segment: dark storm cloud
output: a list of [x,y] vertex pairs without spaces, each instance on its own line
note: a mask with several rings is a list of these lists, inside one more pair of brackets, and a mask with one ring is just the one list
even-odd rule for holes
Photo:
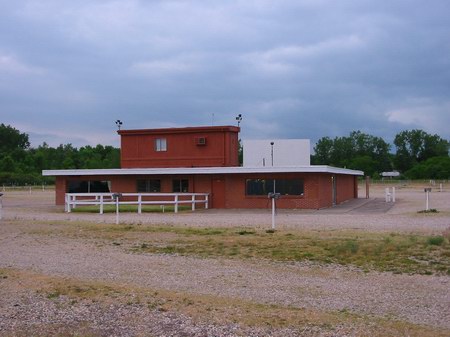
[[114,120],[122,119],[126,128],[221,124],[232,124],[237,113],[244,114],[242,138],[311,138],[313,142],[323,136],[339,136],[358,129],[391,140],[397,131],[417,127],[450,139],[450,100],[447,95],[450,85],[450,25],[447,15],[449,8],[448,1],[392,1],[388,3],[376,1],[162,1],[40,1],[6,2],[0,14],[0,120],[30,133],[35,146],[45,139],[51,144],[71,142],[77,145],[102,143],[117,144]]

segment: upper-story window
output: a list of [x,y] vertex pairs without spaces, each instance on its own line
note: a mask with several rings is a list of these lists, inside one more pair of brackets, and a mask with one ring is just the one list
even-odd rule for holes
[[155,141],[154,145],[155,151],[159,151],[157,152],[163,151],[167,151],[167,142],[166,138],[156,138]]

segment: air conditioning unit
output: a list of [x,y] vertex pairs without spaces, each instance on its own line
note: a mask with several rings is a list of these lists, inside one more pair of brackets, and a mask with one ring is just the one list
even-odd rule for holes
[[198,146],[202,146],[206,145],[206,137],[197,137],[195,141],[196,141],[196,145]]

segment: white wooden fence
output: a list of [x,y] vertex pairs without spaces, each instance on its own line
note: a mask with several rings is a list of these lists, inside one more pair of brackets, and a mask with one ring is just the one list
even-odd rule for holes
[[[142,213],[142,205],[174,205],[174,212],[178,213],[178,205],[191,204],[192,211],[195,211],[196,204],[204,204],[204,208],[208,210],[209,197],[209,193],[122,193],[117,203],[120,205],[138,205],[138,214]],[[103,215],[104,205],[116,205],[115,193],[66,193],[65,198],[65,211],[69,212],[78,205],[99,205],[99,213]]]

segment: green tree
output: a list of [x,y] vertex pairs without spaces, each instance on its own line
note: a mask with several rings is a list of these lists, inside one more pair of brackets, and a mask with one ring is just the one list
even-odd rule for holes
[[24,133],[20,133],[20,131],[14,128],[9,125],[2,124],[0,126],[0,156],[8,154],[18,149],[20,150],[24,150],[30,147],[29,139],[28,135]]
[[430,158],[416,165],[409,170],[405,172],[405,176],[411,179],[450,179],[450,156],[445,156],[443,157],[436,157]]
[[366,134],[359,131],[352,131],[348,137],[337,137],[333,139],[326,137],[319,139],[314,148],[314,154],[312,158],[313,164],[330,165],[355,169],[362,170],[368,175],[373,175],[380,172],[390,170],[391,166],[390,145],[381,138]]
[[414,129],[416,130],[406,130],[397,134],[394,140],[394,143],[396,147],[396,152],[394,161],[396,168],[402,172],[405,172],[421,162],[434,157],[443,156],[448,156],[449,146],[449,142],[446,140],[435,134],[433,135],[429,134],[422,130]]

